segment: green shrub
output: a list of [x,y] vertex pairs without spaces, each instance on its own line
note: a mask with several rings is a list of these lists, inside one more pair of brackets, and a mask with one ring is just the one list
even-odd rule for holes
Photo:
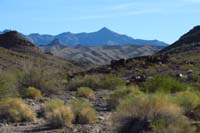
[[143,83],[143,90],[150,93],[157,92],[174,93],[180,91],[186,90],[187,88],[187,86],[183,83],[178,82],[177,80],[171,77],[165,76],[155,76],[155,77],[147,79],[147,81]]
[[71,90],[76,90],[81,87],[83,86],[91,88],[97,88],[100,81],[100,77],[97,75],[86,75],[82,77],[80,76],[78,76],[72,79],[67,86],[68,89]]
[[97,75],[88,75],[81,77],[82,76],[75,77],[75,78],[71,80],[67,86],[68,89],[71,90],[75,90],[83,86],[86,87],[88,87],[94,89],[114,89],[118,86],[120,86],[125,85],[126,81],[116,76],[112,75],[105,75],[107,74],[103,75],[99,74]]
[[87,102],[83,100],[79,99],[75,99],[75,100],[71,102],[71,108],[72,108],[75,115],[75,123],[84,124],[90,124],[95,122],[96,120],[96,112],[94,108]]
[[120,133],[124,133],[143,132],[154,132],[158,133],[167,132],[173,133],[182,132],[192,133],[196,129],[190,125],[190,121],[182,114],[182,111],[180,107],[170,101],[169,97],[161,94],[155,94],[153,95],[144,95],[140,96],[140,95],[133,97],[128,97],[123,100],[117,108],[117,111],[114,118],[114,124],[116,124],[117,130]]
[[139,95],[143,94],[139,89],[137,86],[133,86],[133,85],[131,86],[120,86],[115,90],[113,92],[110,96],[107,101],[109,106],[111,109],[115,109],[120,102],[121,101],[128,96],[133,95],[131,96]]
[[42,97],[41,91],[37,89],[34,87],[29,87],[25,90],[24,95],[24,96],[30,98],[34,99],[38,99]]
[[20,79],[20,84],[24,87],[26,88],[30,86],[35,87],[40,90],[43,91],[41,92],[48,95],[62,93],[64,88],[63,78],[61,74],[58,74],[60,73],[51,69],[40,67],[36,67],[33,65],[28,66],[24,68],[23,69]]
[[31,110],[31,109],[22,99],[16,98],[6,98],[8,99],[4,99],[0,101],[0,116],[7,119],[8,121],[15,122],[31,121],[35,121],[36,117],[35,113]]
[[101,81],[100,82],[100,89],[106,89],[113,90],[117,88],[119,86],[124,86],[126,83],[126,81],[119,77],[112,75],[105,75]]
[[0,99],[8,97],[18,96],[19,95],[18,90],[18,85],[17,74],[15,72],[11,71],[7,72],[9,71],[4,71],[6,72],[1,72],[0,75]]
[[95,99],[95,95],[93,90],[91,88],[87,87],[80,87],[77,91],[77,96],[82,97],[88,98],[91,99]]
[[182,106],[184,110],[186,114],[187,115],[191,115],[189,114],[193,113],[194,109],[198,107],[200,104],[200,100],[199,95],[195,92],[190,91],[186,90],[188,91],[178,92],[174,98],[174,102],[181,106],[181,108]]

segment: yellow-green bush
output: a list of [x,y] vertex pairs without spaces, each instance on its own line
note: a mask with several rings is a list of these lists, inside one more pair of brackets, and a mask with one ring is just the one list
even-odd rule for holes
[[163,76],[157,75],[159,76],[156,76],[152,78],[147,79],[147,81],[143,83],[143,88],[142,88],[145,92],[152,93],[157,92],[174,93],[179,91],[183,91],[187,89],[187,85],[178,81],[174,78],[167,76]]
[[71,80],[68,85],[67,88],[71,90],[75,90],[82,86],[87,87],[94,89],[112,89],[112,90],[116,88],[118,86],[126,85],[125,84],[125,80],[121,79],[121,78],[114,75],[108,74],[110,75],[104,74],[106,75],[99,74],[97,75],[86,75],[82,77],[80,76],[78,76]]
[[165,132],[176,133],[178,132],[183,133],[181,132],[193,133],[195,130],[195,128],[191,126],[190,121],[185,117],[184,117],[182,109],[177,105],[171,102],[171,101],[168,96],[167,96],[160,94],[154,94],[150,95],[146,94],[147,95],[140,96],[140,95],[133,97],[128,97],[123,100],[120,104],[117,109],[117,113],[114,116],[114,124],[116,124],[117,129],[119,133],[123,133],[142,132],[154,132],[158,133]]
[[0,116],[8,120],[9,121],[14,122],[31,121],[35,121],[36,117],[35,113],[32,111],[31,107],[28,106],[22,99],[16,98],[6,98],[8,99],[4,99],[0,101]]
[[52,110],[53,111],[47,112],[46,116],[47,120],[48,121],[50,126],[56,128],[62,127],[66,127],[71,128],[72,126],[72,122],[74,118],[74,116],[70,106],[68,106],[64,105],[66,106],[61,106]]
[[65,102],[59,99],[51,99],[45,102],[45,112],[51,112],[55,109],[65,105],[64,103]]
[[179,92],[174,96],[174,102],[181,106],[184,109],[185,113],[189,115],[189,114],[193,113],[194,109],[198,107],[199,104],[200,106],[200,98],[198,93],[197,92],[193,92],[188,90],[187,91]]
[[71,128],[72,126],[72,122],[74,118],[74,115],[72,110],[70,106],[64,104],[64,101],[57,99],[52,99],[46,102],[45,103],[45,110],[46,118],[50,126],[54,128],[65,127]]
[[17,72],[13,71],[3,71],[5,72],[0,72],[0,99],[4,98],[11,97],[19,95],[17,88],[18,88]]
[[83,100],[79,99],[75,99],[75,100],[71,102],[71,106],[73,110],[75,117],[75,123],[84,124],[90,124],[95,122],[96,120],[96,112],[94,108],[87,102]]
[[127,82],[123,79],[114,75],[104,75],[103,79],[99,82],[100,89],[106,89],[113,90],[117,88],[119,86],[124,86],[126,83]]
[[37,89],[34,87],[27,87],[29,88],[25,89],[24,96],[30,98],[34,99],[38,99],[42,97],[41,91]]
[[115,109],[120,102],[121,101],[128,96],[142,95],[143,94],[139,89],[137,86],[132,85],[130,86],[121,86],[117,87],[117,89],[113,91],[113,92],[110,96],[107,101],[109,106],[111,109]]
[[80,87],[77,91],[77,96],[82,97],[88,98],[91,99],[95,99],[95,95],[93,90],[91,88],[87,87]]

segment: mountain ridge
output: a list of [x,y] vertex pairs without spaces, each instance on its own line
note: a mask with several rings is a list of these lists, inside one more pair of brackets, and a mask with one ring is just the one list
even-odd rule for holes
[[[148,45],[163,46],[167,46],[167,43],[157,40],[153,40],[135,39],[133,38],[124,34],[120,34],[109,29],[105,27],[104,27],[99,30],[94,32],[88,32],[90,33],[84,32],[79,33],[65,32],[55,35],[46,34],[32,33],[28,35],[26,35],[26,38],[33,43],[37,45],[47,45],[52,41],[56,39],[59,39],[60,42],[65,45],[70,46],[82,45],[87,46],[92,46],[111,45]],[[1,31],[0,33],[1,35]]]

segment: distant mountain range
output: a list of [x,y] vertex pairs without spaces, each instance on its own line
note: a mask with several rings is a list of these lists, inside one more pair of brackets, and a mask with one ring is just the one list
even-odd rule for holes
[[111,45],[128,45],[126,44],[133,45],[146,45],[163,46],[167,46],[167,43],[157,40],[149,40],[135,39],[126,35],[119,34],[108,29],[109,28],[104,27],[98,31],[89,33],[77,33],[77,34],[69,32],[65,32],[54,36],[55,35],[47,35],[49,34],[42,35],[37,33],[33,33],[28,35],[26,35],[26,38],[36,45],[46,45],[50,44],[53,40],[57,39],[59,40],[61,44],[69,46],[83,45],[84,46],[92,46]]

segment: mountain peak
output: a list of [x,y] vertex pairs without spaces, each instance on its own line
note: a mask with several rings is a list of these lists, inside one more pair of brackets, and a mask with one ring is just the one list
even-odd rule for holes
[[113,32],[111,30],[106,27],[104,27],[102,28],[97,32]]

